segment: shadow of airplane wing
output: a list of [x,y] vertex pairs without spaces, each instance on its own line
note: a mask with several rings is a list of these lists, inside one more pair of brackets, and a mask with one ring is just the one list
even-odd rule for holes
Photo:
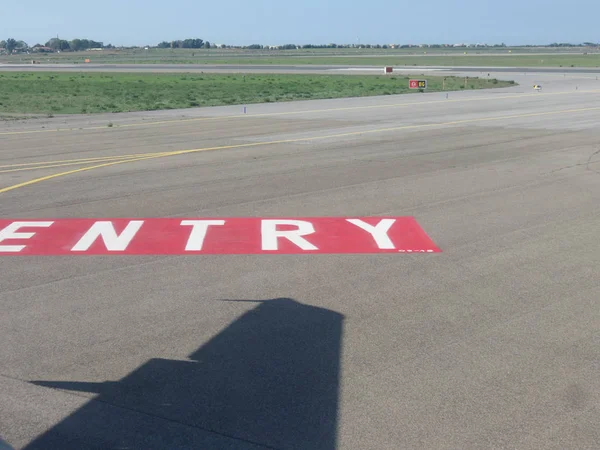
[[[343,316],[337,312],[302,304],[286,297],[258,302],[257,306],[240,317],[189,356],[189,361],[152,359],[118,382],[96,383],[36,381],[37,385],[60,389],[98,393],[97,397],[30,444],[26,449],[59,448],[129,448],[134,449],[177,448],[257,448],[335,450],[336,446],[341,344]],[[170,425],[180,427],[176,439],[168,429]],[[110,414],[110,408],[123,419],[115,420]],[[192,437],[201,432],[213,440],[204,437]]]

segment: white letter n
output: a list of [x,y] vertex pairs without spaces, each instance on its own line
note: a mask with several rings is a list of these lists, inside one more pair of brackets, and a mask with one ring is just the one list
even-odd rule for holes
[[142,225],[145,221],[130,221],[121,234],[118,236],[111,221],[99,221],[94,224],[70,251],[87,251],[98,238],[101,237],[108,251],[124,251],[127,247]]

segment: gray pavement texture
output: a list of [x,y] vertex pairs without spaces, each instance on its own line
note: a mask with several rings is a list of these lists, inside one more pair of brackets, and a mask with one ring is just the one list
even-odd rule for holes
[[[171,64],[167,63],[157,64],[70,64],[63,63],[49,64],[14,64],[0,63],[0,71],[35,71],[100,72],[148,72],[152,73],[167,72],[179,73],[184,72],[189,72],[262,73],[314,73],[353,72],[376,73],[383,74],[383,66],[314,65],[301,64],[297,65],[245,64]],[[430,72],[441,72],[440,76],[447,72],[481,73],[508,74],[515,73],[519,74],[526,73],[539,74],[544,73],[557,75],[580,74],[600,74],[600,68],[568,67],[493,67],[480,66],[475,67],[461,66],[457,67],[443,66],[393,66],[393,70],[399,73]]]
[[[501,90],[427,94],[253,105],[244,116],[237,107],[35,120],[0,123],[0,166],[226,146],[231,148],[126,163],[63,176],[0,193],[0,218],[117,217],[270,217],[413,215],[443,252],[435,255],[399,255],[4,257],[0,259],[0,436],[16,449],[546,449],[600,449],[600,137],[600,83],[589,76],[521,73],[518,86]],[[91,164],[83,162],[18,171],[0,167],[0,189]],[[535,82],[543,83],[543,92],[531,91]]]

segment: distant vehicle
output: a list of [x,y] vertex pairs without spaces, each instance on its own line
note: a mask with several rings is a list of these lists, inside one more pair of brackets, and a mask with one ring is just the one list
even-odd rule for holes
[[538,91],[542,90],[542,86],[537,84],[536,83],[533,87],[533,89]]

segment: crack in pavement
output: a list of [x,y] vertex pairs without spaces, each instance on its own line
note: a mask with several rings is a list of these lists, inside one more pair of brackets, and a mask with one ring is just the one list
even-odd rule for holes
[[591,168],[590,165],[591,163],[592,165],[592,160],[594,157],[595,156],[600,154],[600,149],[598,149],[598,150],[591,154],[587,161],[585,165],[586,166],[586,170],[589,170],[595,173],[600,175],[600,172]]
[[595,163],[591,160],[597,155],[600,154],[600,149],[598,149],[598,150],[592,153],[589,157],[585,163],[580,163],[555,169],[551,171],[544,174],[542,175],[549,175],[560,171],[569,169],[582,166],[585,166],[586,170],[588,170],[598,174],[600,174],[600,172],[591,168],[589,165]]

